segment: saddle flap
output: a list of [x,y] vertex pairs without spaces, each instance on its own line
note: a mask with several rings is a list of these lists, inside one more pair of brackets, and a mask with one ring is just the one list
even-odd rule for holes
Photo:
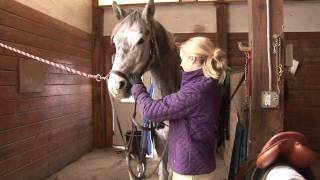
[[293,131],[287,131],[285,132],[281,132],[273,136],[264,146],[262,150],[262,152],[266,150],[270,147],[282,141],[283,142],[287,139],[292,139],[296,141],[300,142],[304,144],[307,144],[307,140],[305,136],[301,133]]
[[309,148],[305,145],[299,142],[295,142],[291,152],[287,156],[287,158],[290,164],[294,166],[294,167],[303,168],[307,167],[313,164],[316,160],[316,156],[314,152]]
[[315,154],[307,145],[307,140],[305,136],[301,133],[292,131],[284,132],[279,133],[274,136],[266,143],[261,151],[258,156],[256,163],[257,167],[261,169],[267,168],[269,166],[282,154],[292,166],[299,167],[301,168],[310,166],[316,159]]

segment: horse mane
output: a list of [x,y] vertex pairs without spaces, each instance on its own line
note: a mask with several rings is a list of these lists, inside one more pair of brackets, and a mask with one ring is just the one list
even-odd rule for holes
[[[154,20],[153,21],[153,22],[155,30],[157,41],[158,42],[160,47],[161,47],[169,46],[167,47],[171,50],[175,50],[176,48],[175,44],[175,40],[173,34],[167,31],[158,21]],[[161,52],[162,48],[160,49],[160,53],[162,53],[164,52]]]
[[159,68],[154,68],[151,71],[152,77],[155,82],[159,82],[157,88],[159,89],[160,97],[174,92],[179,89],[180,85],[180,78],[179,63],[180,65],[179,56],[175,45],[174,36],[169,32],[156,20],[152,20],[151,25],[154,29],[156,40],[156,44],[158,48],[158,53],[160,56],[158,60],[155,65]]

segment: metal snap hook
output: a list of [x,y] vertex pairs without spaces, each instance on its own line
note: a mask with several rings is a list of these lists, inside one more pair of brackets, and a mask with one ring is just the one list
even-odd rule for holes
[[98,73],[95,77],[96,81],[99,82],[103,79],[101,75],[99,74]]

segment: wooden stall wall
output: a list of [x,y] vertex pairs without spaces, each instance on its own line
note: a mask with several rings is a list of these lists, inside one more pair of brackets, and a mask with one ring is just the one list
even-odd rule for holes
[[[318,127],[320,126],[320,122],[318,116],[320,110],[319,97],[320,83],[319,79],[320,75],[320,32],[285,32],[285,44],[293,44],[293,57],[300,62],[298,69],[295,75],[290,74],[286,72],[285,75],[285,83],[284,122],[284,131],[298,131],[304,133],[307,137],[311,146],[314,150],[320,151],[320,135],[318,132]],[[244,56],[237,48],[237,41],[247,42],[248,37],[247,33],[231,33],[229,36],[229,41],[228,45],[229,49],[229,58],[231,66],[235,69],[244,65]],[[226,165],[229,164],[229,158],[233,145],[233,134],[230,135],[231,139],[226,144]],[[230,132],[235,132],[235,127],[236,119],[231,113],[230,123]],[[231,106],[231,112],[236,114],[238,109],[242,109],[240,101],[240,104]]]
[[[18,89],[19,79],[18,69],[19,61],[32,61],[32,60],[4,49],[0,47],[0,179],[6,180],[25,179],[44,179],[67,165],[92,149],[93,134],[92,105],[92,84],[91,80],[45,65],[43,91],[39,93],[19,93]],[[4,43],[49,60],[60,63],[79,70],[90,73],[92,70],[91,36],[87,33],[11,0],[0,0],[0,42]]]
[[292,130],[301,132],[305,134],[310,142],[312,148],[320,152],[320,135],[319,131],[320,123],[319,119],[320,105],[320,77],[320,32],[287,32],[285,34],[286,44],[293,44],[293,58],[301,62],[295,75],[289,74],[287,73],[285,77],[286,81],[285,104],[285,115],[284,130]]
[[[284,114],[285,112],[284,130],[287,131],[292,130],[301,132],[305,134],[309,140],[312,148],[318,151],[320,150],[320,135],[318,132],[318,127],[320,126],[320,122],[317,115],[320,110],[320,100],[318,96],[320,88],[320,83],[319,79],[320,75],[320,32],[285,32],[285,40],[286,44],[293,44],[293,57],[300,62],[298,69],[295,75],[285,73],[285,105]],[[233,69],[244,66],[244,55],[237,48],[237,41],[247,42],[248,37],[247,33],[231,33],[229,36],[228,48],[229,46],[229,63]],[[226,146],[227,150],[231,150],[233,141],[231,141],[229,145]],[[230,132],[234,132],[236,130],[231,127]],[[230,121],[234,123],[235,120],[231,117]]]

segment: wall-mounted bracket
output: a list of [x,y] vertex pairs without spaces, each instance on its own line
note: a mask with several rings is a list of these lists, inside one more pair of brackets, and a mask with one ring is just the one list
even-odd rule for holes
[[251,51],[252,49],[252,47],[251,46],[247,46],[243,45],[243,43],[242,42],[238,42],[238,49],[241,51],[246,53]]

